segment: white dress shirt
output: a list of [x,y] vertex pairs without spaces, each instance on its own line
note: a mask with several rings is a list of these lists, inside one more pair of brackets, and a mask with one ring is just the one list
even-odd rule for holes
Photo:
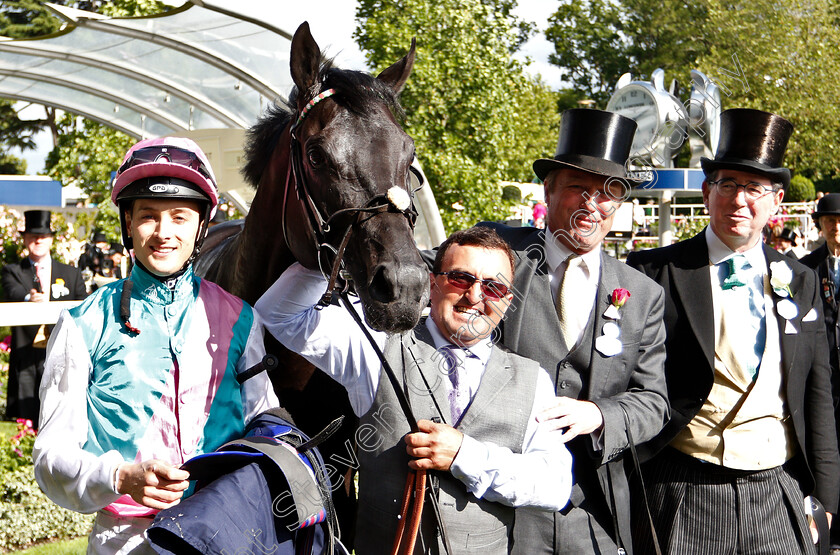
[[[580,256],[583,264],[572,269],[566,279],[572,279],[577,288],[573,297],[574,304],[571,308],[571,312],[574,316],[573,320],[566,323],[573,336],[565,339],[571,340],[569,344],[575,345],[582,335],[594,306],[599,283],[601,255],[600,248],[596,248]],[[546,263],[550,272],[549,277],[552,297],[555,302],[559,293],[559,288],[568,266],[568,258],[574,253],[562,243],[556,240],[551,233],[545,233],[545,244]],[[572,277],[571,272],[580,272]]]
[[[256,303],[255,307],[270,333],[289,349],[298,353],[344,386],[356,415],[361,416],[368,412],[376,397],[382,365],[375,351],[351,316],[343,307],[329,306],[319,310],[314,307],[325,290],[326,282],[320,273],[306,269],[296,263],[286,270]],[[450,469],[451,474],[459,479],[476,497],[511,506],[533,506],[553,511],[559,510],[567,504],[571,490],[571,455],[561,441],[559,433],[536,421],[536,415],[554,403],[554,389],[548,374],[543,370],[538,376],[536,393],[523,442],[523,453],[517,454],[504,447],[479,441],[466,435]],[[478,367],[481,372],[468,378],[471,395],[477,390],[484,370],[493,348],[492,342],[487,340],[469,348],[483,362]],[[430,318],[427,322],[437,349],[448,344]],[[369,330],[381,350],[389,337],[384,332]],[[451,387],[450,380],[446,379],[447,393]]]
[[[759,366],[764,348],[766,332],[760,331],[756,340],[755,329],[758,325],[753,319],[775,311],[768,277],[768,267],[761,240],[744,252],[738,253],[732,250],[719,239],[709,225],[705,233],[709,256],[714,320],[715,324],[715,344],[720,340],[722,313],[722,307],[726,305],[729,318],[738,324],[727,332],[727,338],[734,342],[733,348],[741,353],[745,364],[755,369]],[[744,274],[749,277],[745,285],[751,290],[752,302],[762,308],[758,316],[751,312],[748,302],[741,298],[738,290],[723,290],[721,283],[728,273],[728,265],[720,265],[737,254],[742,254],[750,265],[750,270]],[[730,308],[740,306],[741,310],[733,316]],[[743,347],[751,344],[752,349]]]

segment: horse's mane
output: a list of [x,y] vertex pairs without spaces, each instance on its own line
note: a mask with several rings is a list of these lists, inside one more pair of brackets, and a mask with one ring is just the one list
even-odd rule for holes
[[[339,69],[332,66],[332,60],[322,59],[318,82],[310,89],[308,97],[311,98],[323,91],[331,88],[337,91],[331,98],[347,110],[357,114],[362,114],[370,110],[373,105],[384,102],[396,115],[402,115],[396,92],[389,86],[381,81],[363,72]],[[257,187],[264,171],[271,159],[281,133],[297,115],[296,103],[299,92],[294,86],[287,101],[273,103],[253,127],[248,131],[245,148],[245,157],[246,163],[242,171],[246,181],[253,187]]]

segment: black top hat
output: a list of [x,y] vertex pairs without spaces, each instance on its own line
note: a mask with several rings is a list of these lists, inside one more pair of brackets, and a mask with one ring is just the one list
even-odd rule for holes
[[25,222],[25,226],[24,233],[45,234],[50,234],[54,233],[50,225],[51,212],[46,210],[30,210],[24,212]]
[[103,232],[99,231],[95,232],[92,238],[92,243],[107,242],[108,242],[106,235]]
[[794,243],[799,236],[797,231],[793,229],[789,228],[783,228],[779,235],[779,239],[789,241]]
[[637,126],[636,121],[615,113],[592,109],[571,109],[565,111],[562,116],[557,149],[553,159],[538,159],[533,164],[533,171],[543,181],[552,170],[567,167],[606,176],[626,178],[627,174],[625,167]]
[[815,212],[811,215],[815,220],[824,215],[840,215],[840,193],[829,193],[819,200]]
[[754,109],[729,109],[720,114],[720,138],[715,159],[701,158],[701,166],[707,176],[716,169],[740,170],[761,175],[783,184],[785,188],[789,185],[791,175],[789,170],[781,166],[787,144],[793,130],[792,123],[778,115]]

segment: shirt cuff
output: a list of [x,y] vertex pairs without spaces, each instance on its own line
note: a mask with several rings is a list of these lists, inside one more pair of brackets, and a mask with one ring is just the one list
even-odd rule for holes
[[595,452],[601,452],[604,446],[603,435],[604,428],[602,427],[592,432],[590,435],[592,442],[592,446]]
[[461,446],[449,470],[453,476],[465,484],[468,490],[473,494],[478,488],[481,474],[486,470],[489,456],[489,451],[483,443],[465,434],[464,433]]

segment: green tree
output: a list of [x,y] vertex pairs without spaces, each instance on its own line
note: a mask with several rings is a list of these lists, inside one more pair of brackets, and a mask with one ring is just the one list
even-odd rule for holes
[[532,160],[553,153],[557,130],[556,97],[542,82],[527,76],[521,63],[511,57],[521,40],[519,22],[508,13],[513,1],[473,0],[360,0],[354,37],[365,54],[370,66],[380,71],[405,54],[410,36],[417,37],[417,57],[413,72],[402,95],[406,132],[415,139],[418,157],[429,180],[448,231],[466,227],[482,219],[498,220],[507,218],[510,202],[502,200],[500,182],[504,180],[532,181]]
[[[16,39],[37,37],[53,33],[59,30],[61,26],[61,20],[51,14],[41,1],[34,0],[16,0],[12,1],[2,0],[0,4],[0,35]],[[58,1],[59,5],[66,3]]]
[[133,138],[99,123],[66,113],[58,119],[58,143],[47,157],[46,166],[48,175],[60,180],[66,185],[76,184],[90,196],[88,200],[92,205],[108,206],[110,199],[110,189],[111,173],[119,167],[124,154],[134,142]]
[[655,68],[663,68],[669,76],[688,83],[690,69],[695,67],[697,59],[709,49],[704,32],[707,16],[704,1],[688,2],[677,0],[563,0],[549,20],[545,38],[554,44],[555,51],[549,58],[550,63],[558,66],[575,88],[604,107],[619,77],[629,71],[636,77],[649,76]]
[[785,202],[804,202],[814,200],[816,196],[814,183],[806,177],[801,175],[794,175],[791,180],[784,197]]
[[708,27],[714,35],[714,46],[700,59],[699,68],[713,78],[721,74],[720,68],[733,69],[733,54],[739,59],[740,73],[738,80],[722,77],[722,82],[729,84],[730,95],[724,99],[724,107],[750,107],[777,113],[792,121],[795,128],[787,149],[786,165],[797,173],[819,180],[840,174],[840,146],[836,145],[840,132],[840,107],[837,102],[836,76],[840,73],[840,29],[837,24],[837,0],[752,0],[746,3],[717,0],[706,0],[709,6]]
[[27,165],[25,160],[9,153],[0,152],[0,175],[26,175]]

